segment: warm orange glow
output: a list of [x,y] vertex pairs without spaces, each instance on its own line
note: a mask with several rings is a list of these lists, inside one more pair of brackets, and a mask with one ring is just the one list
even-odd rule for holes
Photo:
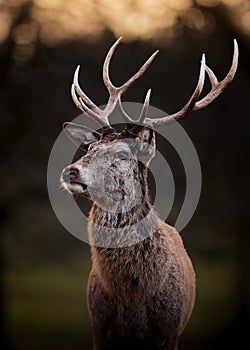
[[196,0],[196,1],[199,5],[209,7],[213,7],[218,6],[221,2],[221,0]]
[[3,1],[5,0],[1,1],[4,3],[4,1],[6,5],[7,4],[8,7],[14,7],[12,8],[19,7],[21,5],[22,5],[26,3],[30,1],[28,0],[10,0],[6,1],[7,0]]
[[243,14],[242,15],[241,22],[242,20],[242,26],[246,32],[250,35],[250,11],[247,12]]
[[198,9],[194,8],[189,8],[191,9],[188,9],[184,17],[184,23],[189,27],[198,30],[202,30],[204,27],[206,23],[205,20],[203,13]]
[[50,9],[58,7],[60,4],[61,6],[62,1],[60,0],[33,0],[33,3],[39,7],[41,8]]
[[39,24],[40,30],[40,39],[47,44],[51,44],[75,37],[96,36],[104,27],[100,20],[100,16],[98,16],[95,10],[95,6],[91,0],[75,0],[71,2],[60,0],[37,0],[32,0],[38,5],[34,7],[32,13],[32,19]]
[[[167,0],[169,1],[165,1],[165,4],[168,4],[169,7],[174,9],[180,11],[187,9],[194,4],[192,0],[177,0],[179,1],[173,0]],[[162,2],[163,4],[164,2],[164,1]]]
[[232,6],[237,6],[245,2],[245,0],[222,0],[222,2],[226,5],[230,6],[234,7]]
[[11,18],[6,12],[2,12],[1,14],[0,12],[0,43],[5,41],[8,37],[10,32],[11,24]]
[[[249,36],[249,0],[114,0],[10,0],[6,1],[0,0],[0,43],[5,41],[10,34],[16,45],[22,46],[34,44],[38,38],[47,45],[53,45],[62,41],[78,38],[92,39],[99,36],[106,29],[112,31],[115,36],[123,36],[125,41],[140,39],[145,40],[162,39],[163,34],[165,40],[175,37],[175,33],[179,33],[180,26],[188,27],[195,31],[212,32],[215,27],[215,19],[201,7],[214,7],[221,4],[233,9],[232,17],[238,27]],[[10,32],[13,21],[18,14],[19,8],[26,3],[30,3],[29,17]],[[19,48],[19,53],[24,49]]]
[[130,3],[121,0],[114,3],[109,0],[105,0],[99,8],[99,13],[104,19],[110,29],[117,35],[123,35],[126,41],[137,38],[144,38],[148,39],[154,37],[164,29],[172,27],[175,23],[176,19],[176,11],[170,8],[166,7],[161,8],[162,0],[148,0],[133,2],[133,7]]

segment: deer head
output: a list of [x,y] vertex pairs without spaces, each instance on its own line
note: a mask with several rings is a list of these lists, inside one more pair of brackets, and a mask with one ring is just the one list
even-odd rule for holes
[[[109,65],[113,54],[121,39],[120,37],[110,49],[105,59],[103,67],[103,81],[109,93],[108,103],[104,109],[99,108],[81,89],[78,82],[79,65],[75,72],[71,91],[73,100],[76,105],[85,116],[93,119],[102,128],[100,133],[86,127],[70,123],[64,123],[64,130],[71,140],[86,154],[77,161],[64,169],[60,181],[67,191],[73,194],[83,194],[90,198],[100,206],[104,206],[108,210],[121,210],[125,207],[127,211],[133,205],[138,204],[147,199],[147,187],[146,176],[148,164],[155,154],[155,139],[154,128],[165,125],[174,120],[181,120],[190,113],[206,107],[225,90],[232,80],[236,72],[238,63],[238,45],[234,39],[234,53],[231,67],[225,78],[219,82],[213,72],[205,63],[205,55],[202,56],[199,78],[197,85],[190,99],[180,111],[164,117],[152,119],[147,117],[151,89],[148,90],[140,115],[137,120],[132,119],[126,112],[122,106],[121,97],[132,84],[142,75],[152,62],[158,52],[153,53],[135,75],[122,85],[118,87],[114,86],[110,79],[109,72]],[[109,123],[109,118],[118,104],[122,115],[127,123],[127,127],[121,132],[116,131]],[[211,91],[204,97],[199,99],[204,85],[206,72],[211,84]]]

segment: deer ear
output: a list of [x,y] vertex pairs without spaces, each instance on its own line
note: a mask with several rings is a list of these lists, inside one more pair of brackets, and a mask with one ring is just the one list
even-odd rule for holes
[[76,124],[68,122],[63,123],[63,128],[66,134],[75,145],[82,150],[86,151],[89,145],[99,140],[101,136],[99,133],[81,125]]
[[146,143],[151,144],[154,138],[155,138],[155,134],[153,130],[149,128],[145,127],[144,127],[138,132],[137,136],[137,140],[138,139],[143,142],[148,142]]
[[140,142],[139,147],[141,155],[143,155],[147,163],[154,157],[155,153],[156,144],[155,139],[155,133],[151,128],[143,127],[137,134],[136,140]]

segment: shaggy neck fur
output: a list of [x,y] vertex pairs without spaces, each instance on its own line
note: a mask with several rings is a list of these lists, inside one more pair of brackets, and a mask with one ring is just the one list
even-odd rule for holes
[[[126,200],[131,202],[126,204],[116,212],[116,210],[108,211],[94,203],[89,216],[89,221],[90,241],[92,245],[107,248],[113,248],[129,246],[139,242],[152,235],[152,234],[159,226],[159,220],[149,200],[147,180],[147,169],[143,164],[139,163],[138,166],[138,173],[135,175],[140,183],[141,193],[141,197],[139,203],[137,202],[133,207],[133,203],[134,193]],[[126,208],[131,208],[128,212]]]
[[117,214],[113,212],[108,212],[94,204],[91,210],[89,218],[89,236],[92,247],[92,256],[93,266],[104,288],[112,295],[123,303],[127,304],[131,303],[131,297],[135,300],[141,301],[151,296],[156,294],[167,275],[162,264],[160,250],[167,258],[169,248],[162,237],[160,228],[162,224],[149,201],[146,178],[146,167],[140,172],[143,192],[142,201],[134,207],[128,212],[121,212]]

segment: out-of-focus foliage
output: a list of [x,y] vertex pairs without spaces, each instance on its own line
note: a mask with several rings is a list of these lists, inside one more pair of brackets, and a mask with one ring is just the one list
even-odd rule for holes
[[[38,40],[47,45],[54,45],[62,41],[83,38],[89,40],[98,39],[103,32],[108,29],[116,36],[124,35],[126,41],[138,39],[162,40],[163,36],[166,42],[177,39],[183,28],[190,28],[198,32],[210,33],[216,30],[217,21],[209,9],[217,7],[224,7],[236,27],[246,35],[250,37],[250,2],[245,0],[119,0],[73,0],[0,0],[0,44],[11,38],[17,44],[13,54],[17,61],[25,61],[31,59],[34,54],[36,41]],[[25,7],[26,11],[24,18],[20,21],[20,13]]]

